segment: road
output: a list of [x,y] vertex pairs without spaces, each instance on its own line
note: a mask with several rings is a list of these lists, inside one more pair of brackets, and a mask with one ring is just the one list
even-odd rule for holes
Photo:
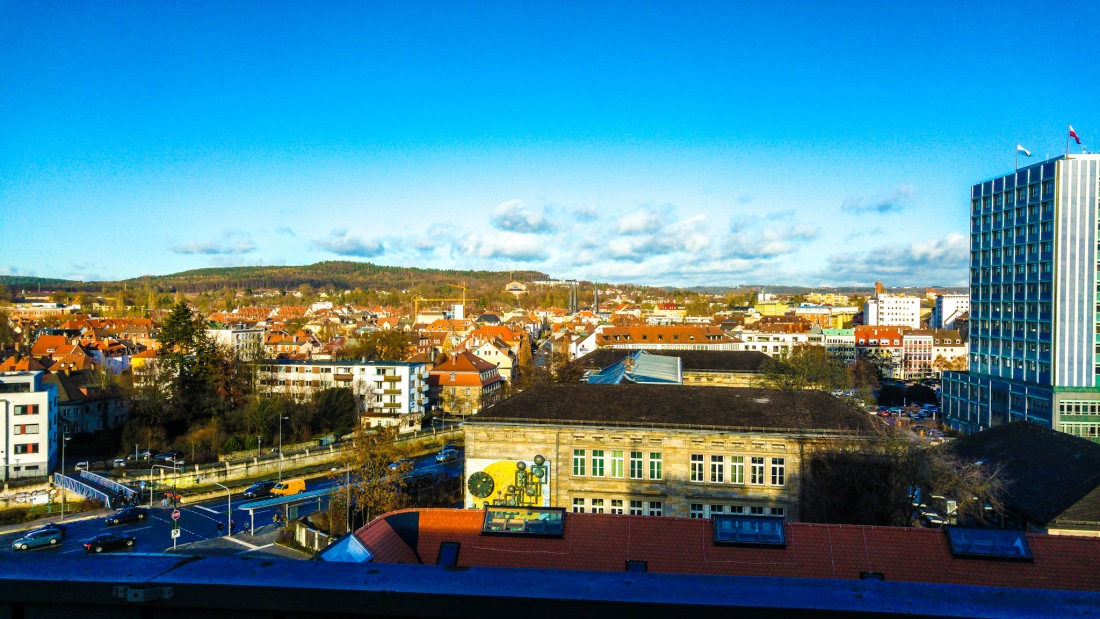
[[[119,525],[107,526],[103,518],[98,518],[80,521],[66,521],[67,533],[61,545],[32,550],[26,552],[66,555],[85,552],[83,542],[101,533],[110,532],[137,536],[137,542],[133,549],[122,552],[158,553],[171,548],[172,508],[162,508],[160,502],[154,502],[148,519]],[[223,497],[192,504],[185,503],[179,507],[180,515],[179,523],[181,531],[177,544],[184,544],[218,537],[218,523],[227,524],[227,497]],[[410,474],[431,473],[445,473],[455,476],[461,475],[463,454],[460,449],[458,460],[442,464],[435,463],[434,454],[413,458],[413,468]],[[248,512],[239,510],[238,505],[251,501],[236,493],[232,498],[234,513],[232,517],[239,529],[248,522]],[[342,480],[323,477],[307,481],[307,491],[327,489],[339,484]],[[271,525],[273,514],[282,507],[273,507],[255,511],[256,526]],[[0,552],[12,553],[11,542],[23,536],[22,532],[0,535]],[[319,508],[327,508],[327,498],[322,498]],[[250,545],[242,542],[242,551]],[[284,478],[293,476],[284,473]]]

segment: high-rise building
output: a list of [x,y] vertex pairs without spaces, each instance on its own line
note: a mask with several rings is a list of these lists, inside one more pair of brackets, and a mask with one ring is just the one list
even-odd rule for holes
[[1100,366],[1097,351],[1100,347],[1098,257],[1100,155],[1062,155],[974,185],[971,193],[970,330],[969,372],[946,372],[943,381],[943,400],[946,422],[961,431],[973,432],[1012,421],[1026,420],[1082,437],[1100,441]]

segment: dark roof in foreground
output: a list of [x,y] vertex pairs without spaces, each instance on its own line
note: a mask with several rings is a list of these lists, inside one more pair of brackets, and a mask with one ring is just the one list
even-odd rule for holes
[[612,424],[642,427],[669,427],[691,425],[727,428],[749,428],[771,430],[826,431],[862,434],[881,434],[885,428],[877,419],[824,392],[807,390],[799,391],[747,388],[718,388],[699,386],[624,384],[617,385],[561,384],[529,389],[487,408],[466,423],[509,423]]
[[1094,529],[1100,522],[1100,444],[1032,423],[1021,421],[996,427],[952,441],[951,448],[957,455],[968,461],[987,460],[990,466],[1002,466],[1001,475],[1006,481],[1005,505],[1041,525],[1074,528],[1074,524]]
[[[763,364],[771,358],[759,351],[680,350],[658,350],[646,349],[647,353],[657,355],[679,357],[684,371],[753,372],[761,372]],[[617,362],[629,354],[634,353],[641,349],[600,348],[576,360],[585,368],[605,368]]]
[[1100,554],[1100,539],[1036,534],[1025,535],[1034,559],[1030,561],[964,558],[953,556],[945,532],[940,529],[785,523],[786,548],[718,546],[714,542],[712,521],[708,519],[565,513],[561,539],[539,539],[521,536],[481,535],[484,511],[456,509],[413,509],[386,514],[356,532],[356,537],[372,552],[372,563],[436,563],[442,542],[459,542],[458,567],[500,567],[537,569],[541,578],[553,578],[554,570],[582,570],[624,572],[626,561],[646,561],[649,573],[857,580],[866,572],[881,574],[885,581],[1088,591],[1100,590],[1100,570],[1094,569],[1094,561]]

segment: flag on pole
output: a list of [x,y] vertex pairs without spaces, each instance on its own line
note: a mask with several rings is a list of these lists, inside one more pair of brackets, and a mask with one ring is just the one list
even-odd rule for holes
[[1017,152],[1022,154],[1027,157],[1031,157],[1032,156],[1030,152],[1021,145],[1019,143],[1017,146]]
[[1074,139],[1078,145],[1082,144],[1079,137],[1071,125],[1069,125],[1069,137]]

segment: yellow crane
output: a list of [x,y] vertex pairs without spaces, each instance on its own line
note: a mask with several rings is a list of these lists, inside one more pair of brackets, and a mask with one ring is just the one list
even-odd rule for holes
[[461,301],[465,306],[465,297],[459,298],[426,298],[417,296],[414,300],[414,313],[413,320],[415,321],[419,314],[419,304],[421,301],[434,302]]

